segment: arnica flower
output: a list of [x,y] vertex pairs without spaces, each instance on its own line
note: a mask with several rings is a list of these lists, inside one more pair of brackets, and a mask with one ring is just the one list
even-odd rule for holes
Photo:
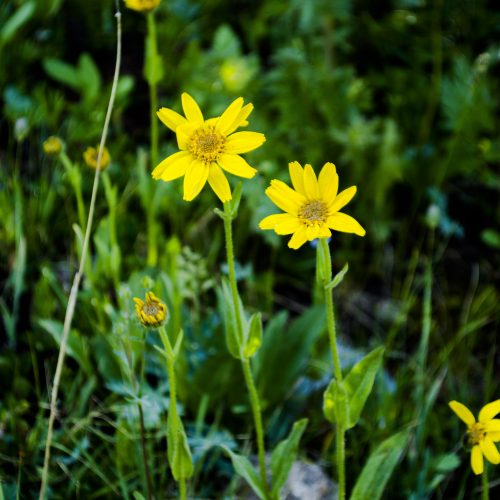
[[467,433],[469,445],[471,446],[471,465],[473,472],[477,475],[482,474],[484,469],[483,456],[492,464],[500,464],[500,455],[494,443],[500,441],[500,419],[493,418],[500,412],[500,399],[486,405],[480,410],[478,421],[466,406],[456,401],[449,402],[449,406],[455,413],[467,426]]
[[124,0],[127,8],[137,11],[141,12],[146,11],[144,12],[150,11],[154,9],[159,5],[161,0]]
[[185,117],[168,108],[161,108],[157,114],[161,121],[176,134],[180,151],[168,157],[157,166],[152,173],[153,179],[170,181],[184,176],[184,201],[191,201],[199,194],[207,181],[222,203],[232,199],[231,190],[223,170],[240,177],[251,178],[255,175],[256,169],[252,167],[239,155],[257,149],[265,140],[265,136],[260,133],[246,131],[242,132],[235,132],[237,128],[248,125],[247,119],[253,109],[253,104],[244,104],[243,98],[239,97],[218,117],[205,120],[199,106],[189,94],[182,93],[182,104]]
[[137,315],[143,326],[155,328],[160,327],[165,321],[167,317],[167,307],[159,298],[155,296],[153,292],[147,292],[146,294],[145,301],[138,298],[133,299],[135,303]]
[[304,169],[298,162],[293,162],[288,165],[294,190],[280,180],[272,180],[270,186],[266,190],[267,196],[281,209],[287,213],[270,215],[260,222],[259,227],[264,230],[273,230],[280,235],[293,234],[287,245],[293,249],[298,249],[307,241],[311,241],[317,238],[327,238],[331,236],[331,230],[353,233],[363,237],[366,233],[362,226],[353,218],[348,215],[339,212],[354,196],[357,188],[353,186],[338,193],[338,187],[339,181],[335,165],[326,162],[317,178],[313,168],[307,163]]
[[62,150],[63,148],[63,144],[60,138],[55,136],[49,136],[43,143],[43,149],[45,154],[50,155],[55,155],[59,154]]
[[[99,146],[95,147],[97,148],[92,147],[88,147],[84,153],[83,152],[83,157],[86,164],[93,169],[97,169],[97,162],[99,150]],[[108,150],[105,146],[101,158],[100,170],[104,170],[108,166],[110,162],[110,155]]]

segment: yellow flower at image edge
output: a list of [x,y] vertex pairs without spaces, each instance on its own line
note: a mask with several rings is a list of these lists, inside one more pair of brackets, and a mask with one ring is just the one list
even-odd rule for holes
[[43,149],[45,154],[50,155],[55,155],[59,154],[62,150],[63,146],[62,142],[60,138],[56,136],[49,136],[43,143]]
[[168,157],[157,166],[152,173],[154,179],[168,181],[183,177],[184,200],[191,201],[199,194],[207,181],[222,203],[232,199],[230,187],[223,170],[239,177],[252,178],[257,170],[252,167],[239,155],[253,150],[264,144],[265,135],[255,132],[235,132],[237,128],[248,125],[247,119],[253,109],[253,104],[244,105],[243,97],[238,98],[218,117],[205,120],[199,106],[189,94],[182,93],[182,104],[185,117],[168,108],[161,108],[157,114],[161,121],[176,134],[180,151]]
[[479,413],[478,422],[466,406],[456,401],[449,402],[449,406],[454,412],[467,426],[467,434],[469,443],[471,446],[471,465],[473,472],[477,475],[482,474],[484,469],[483,455],[492,464],[500,464],[500,454],[494,443],[500,441],[500,419],[493,418],[500,412],[500,399],[499,399],[484,406]]
[[[90,167],[94,169],[98,168],[97,167],[97,162],[99,150],[99,146],[95,147],[97,148],[92,147],[88,147],[83,154],[84,162]],[[110,162],[110,155],[108,149],[104,147],[101,160],[100,170],[104,170],[108,166]]]
[[150,11],[154,9],[159,5],[161,0],[124,0],[127,8],[140,12],[145,11]]
[[362,226],[352,217],[339,211],[354,197],[357,188],[353,186],[338,193],[338,187],[339,181],[335,166],[331,163],[326,163],[317,178],[312,166],[307,163],[304,169],[298,162],[293,162],[288,165],[294,190],[280,180],[272,180],[270,186],[266,190],[267,196],[281,209],[287,213],[270,215],[260,222],[259,227],[264,230],[273,230],[279,235],[293,235],[287,245],[293,249],[298,249],[307,241],[311,241],[317,238],[327,238],[331,236],[331,230],[356,234],[363,237],[366,233]]
[[144,301],[138,298],[133,299],[135,303],[137,315],[143,326],[156,328],[162,325],[165,321],[167,317],[167,307],[159,298],[155,296],[153,292],[148,292]]

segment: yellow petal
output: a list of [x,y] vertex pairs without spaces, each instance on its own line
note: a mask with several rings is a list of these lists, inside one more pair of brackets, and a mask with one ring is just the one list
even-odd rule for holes
[[344,190],[337,195],[329,204],[329,208],[331,212],[336,212],[342,209],[355,195],[357,190],[356,186],[352,186]]
[[187,150],[189,146],[190,140],[194,132],[199,128],[200,128],[200,124],[195,124],[187,122],[178,126],[176,129],[176,133],[177,141],[179,149],[183,150]]
[[308,242],[318,238],[319,230],[319,226],[315,225],[310,225],[312,226],[308,226],[306,230]]
[[480,411],[478,420],[481,422],[486,422],[494,418],[500,411],[500,399],[492,402],[484,406]]
[[208,181],[213,190],[219,198],[223,203],[228,201],[232,199],[231,190],[228,181],[220,167],[216,164],[212,163],[209,168]]
[[486,437],[485,439],[479,441],[479,445],[482,452],[488,461],[493,464],[500,464],[500,454],[498,450],[492,440]]
[[318,199],[320,195],[318,184],[315,172],[310,164],[306,164],[304,169],[304,173],[303,177],[304,187],[306,195],[309,199]]
[[226,132],[228,135],[233,133],[237,128],[248,125],[247,119],[253,110],[254,109],[253,104],[249,103],[242,108],[239,113],[230,127]]
[[290,176],[294,189],[298,192],[304,195],[306,194],[304,186],[304,171],[301,165],[296,161],[289,163],[289,170]]
[[500,431],[494,431],[492,432],[488,432],[488,433],[487,437],[490,439],[494,442],[496,442],[500,441]]
[[460,419],[468,426],[473,425],[476,421],[474,416],[470,410],[463,404],[455,401],[448,402],[449,406]]
[[297,217],[289,214],[281,214],[283,216],[278,223],[274,227],[276,234],[281,235],[286,235],[294,233],[299,229],[302,225]]
[[323,223],[324,224],[320,224],[318,230],[318,238],[327,238],[331,237],[331,232],[327,225]]
[[192,159],[190,153],[185,151],[180,151],[168,157],[164,160],[153,170],[152,174],[153,180],[161,179],[165,181],[169,181],[178,178],[185,174],[187,167]]
[[224,152],[231,154],[239,154],[248,152],[253,150],[257,148],[263,144],[266,140],[264,134],[259,133],[255,132],[236,132],[228,137],[225,145]]
[[273,214],[268,216],[261,220],[259,224],[259,228],[263,230],[274,230],[275,226],[277,225],[288,217],[289,217],[289,214]]
[[218,119],[216,124],[216,128],[222,135],[227,135],[232,126],[240,112],[243,106],[243,98],[239,97],[231,103],[228,107]]
[[137,306],[141,308],[144,304],[144,302],[139,298],[133,298],[134,301],[136,305]]
[[485,429],[487,433],[496,432],[500,432],[500,419],[492,419],[485,423]]
[[237,176],[245,178],[252,178],[256,174],[257,170],[249,165],[243,158],[237,155],[227,154],[221,154],[217,161],[222,168],[228,172]]
[[283,182],[278,180],[271,180],[271,186],[266,189],[266,194],[279,208],[296,216],[300,207],[305,201],[305,197],[293,190]]
[[168,108],[163,107],[157,111],[157,115],[160,120],[169,128],[175,132],[177,126],[181,125],[187,122],[187,121],[183,116],[176,112]]
[[355,219],[348,215],[343,213],[335,213],[327,219],[326,223],[328,227],[332,229],[337,231],[356,234],[363,237],[366,233],[364,229]]
[[318,181],[321,197],[326,202],[334,201],[335,197],[337,196],[339,180],[338,176],[336,172],[336,168],[334,164],[327,162],[323,167],[319,175]]
[[207,180],[209,172],[209,166],[197,160],[193,160],[188,167],[188,168],[184,177],[184,194],[183,199],[186,201],[192,201],[197,196],[204,186]]
[[181,97],[182,99],[182,106],[186,117],[189,122],[195,122],[199,123],[204,121],[203,115],[197,103],[188,93],[184,92]]
[[483,473],[484,468],[483,455],[479,446],[475,445],[473,447],[471,451],[471,467],[474,473],[474,474],[478,475]]
[[299,229],[295,232],[290,240],[289,239],[288,246],[289,248],[296,249],[300,248],[307,240],[307,233],[305,225],[301,225]]

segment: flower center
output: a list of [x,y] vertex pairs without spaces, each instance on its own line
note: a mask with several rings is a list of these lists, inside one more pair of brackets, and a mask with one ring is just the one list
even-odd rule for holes
[[147,302],[143,305],[142,309],[143,313],[148,316],[155,316],[160,312],[161,308],[159,304],[155,302]]
[[479,444],[480,441],[483,441],[486,435],[486,430],[484,424],[480,423],[481,422],[476,422],[468,428],[467,432],[468,436],[469,444],[473,446]]
[[299,210],[298,215],[302,222],[309,226],[325,222],[328,216],[328,207],[323,201],[319,200],[313,200],[311,201],[307,201]]
[[191,138],[189,146],[189,150],[194,157],[195,158],[205,163],[210,163],[216,160],[223,151],[225,143],[225,138],[220,133],[216,131],[214,127],[209,127],[207,128],[203,128],[196,130]]

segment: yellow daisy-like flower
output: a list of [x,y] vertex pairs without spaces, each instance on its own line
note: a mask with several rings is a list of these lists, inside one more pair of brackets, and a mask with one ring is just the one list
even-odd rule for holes
[[304,169],[298,162],[293,162],[288,165],[294,190],[280,180],[271,180],[271,186],[266,189],[267,196],[281,209],[287,213],[270,215],[260,222],[259,227],[264,230],[273,230],[280,235],[294,234],[287,244],[291,249],[298,249],[307,241],[311,241],[317,238],[327,238],[331,236],[331,230],[353,233],[363,237],[366,233],[362,226],[353,218],[348,215],[338,212],[354,197],[357,188],[353,186],[338,193],[338,187],[339,181],[335,165],[331,163],[325,163],[317,179],[314,169],[307,163]]
[[59,154],[62,150],[63,148],[63,144],[60,138],[56,136],[49,136],[43,143],[43,149],[45,154],[50,155],[55,155]]
[[138,298],[133,299],[136,305],[136,313],[143,326],[148,327],[156,328],[162,325],[165,321],[167,317],[167,307],[159,298],[155,296],[153,292],[147,292],[146,294],[145,301]]
[[[92,147],[88,147],[84,153],[83,152],[83,157],[86,164],[93,169],[97,169],[97,162],[99,150],[99,146],[95,147],[97,148]],[[104,170],[108,166],[110,162],[110,155],[108,150],[105,146],[101,158],[100,170]]]
[[145,11],[150,11],[154,9],[159,5],[161,0],[124,0],[127,8],[140,12]]
[[477,475],[482,474],[484,469],[483,455],[492,464],[500,464],[500,454],[494,442],[500,441],[500,419],[493,418],[500,412],[500,399],[499,399],[484,406],[479,413],[478,422],[466,406],[456,401],[449,402],[449,406],[454,412],[467,426],[468,441],[471,446],[471,465],[473,472]]
[[189,94],[182,93],[182,104],[185,117],[168,108],[162,108],[156,113],[161,121],[176,134],[180,151],[166,158],[152,172],[153,178],[157,180],[170,181],[184,176],[184,201],[191,201],[199,194],[207,181],[222,203],[232,199],[230,186],[223,171],[245,178],[252,178],[257,170],[252,167],[239,155],[253,150],[264,144],[265,135],[255,132],[235,132],[237,128],[248,125],[247,119],[253,109],[253,104],[244,104],[243,98],[239,97],[218,117],[205,120],[199,106]]

